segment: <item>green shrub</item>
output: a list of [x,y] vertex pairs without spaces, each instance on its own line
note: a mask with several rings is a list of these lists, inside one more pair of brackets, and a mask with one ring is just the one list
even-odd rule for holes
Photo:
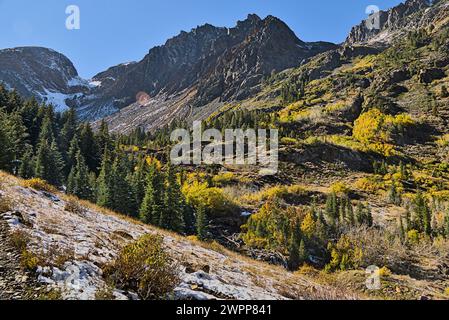
[[22,252],[26,249],[29,242],[30,241],[29,236],[26,232],[20,230],[16,230],[12,232],[11,231],[9,238],[11,243],[18,251]]
[[39,258],[33,253],[25,249],[25,250],[22,251],[21,259],[20,260],[20,264],[23,269],[27,271],[34,271],[37,269],[39,262]]

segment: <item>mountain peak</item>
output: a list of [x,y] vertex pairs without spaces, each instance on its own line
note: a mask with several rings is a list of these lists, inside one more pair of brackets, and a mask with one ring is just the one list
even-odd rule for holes
[[358,25],[353,27],[345,43],[347,45],[361,44],[376,45],[385,45],[402,36],[409,31],[427,27],[434,23],[438,17],[445,16],[442,12],[447,9],[447,1],[423,0],[408,0],[386,11],[380,11],[378,17],[379,28],[369,28],[366,22],[367,20],[363,21]]

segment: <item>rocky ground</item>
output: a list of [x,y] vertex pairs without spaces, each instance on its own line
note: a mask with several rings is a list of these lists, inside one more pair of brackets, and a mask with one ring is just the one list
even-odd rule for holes
[[19,300],[38,299],[46,290],[45,286],[42,286],[33,276],[28,273],[23,271],[20,265],[20,254],[11,244],[9,240],[9,228],[4,221],[0,221],[0,300]]
[[[181,282],[174,292],[175,299],[279,300],[290,299],[363,299],[363,297],[343,288],[335,288],[321,284],[303,276],[287,272],[284,268],[261,263],[229,251],[219,245],[201,243],[139,223],[135,221],[99,208],[86,202],[80,202],[74,210],[72,200],[61,194],[53,194],[22,187],[20,180],[0,172],[3,197],[8,197],[14,204],[11,210],[1,215],[0,263],[3,268],[0,277],[1,299],[26,299],[39,298],[43,287],[44,292],[58,291],[63,299],[76,300],[91,300],[96,298],[96,293],[104,289],[106,285],[102,275],[102,267],[113,261],[121,247],[147,233],[156,233],[163,236],[166,247],[179,263]],[[22,232],[29,237],[27,250],[39,258],[40,264],[34,274],[24,274],[20,268],[20,254],[14,251],[8,241],[8,228],[13,232]],[[134,293],[112,290],[116,299],[135,299]],[[30,295],[27,292],[37,292]]]

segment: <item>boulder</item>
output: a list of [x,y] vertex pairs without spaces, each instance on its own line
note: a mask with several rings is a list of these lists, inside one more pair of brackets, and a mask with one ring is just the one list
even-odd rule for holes
[[442,69],[438,68],[428,68],[430,69],[425,69],[420,71],[419,76],[419,80],[421,83],[428,84],[432,83],[435,80],[441,79],[445,77],[445,73]]

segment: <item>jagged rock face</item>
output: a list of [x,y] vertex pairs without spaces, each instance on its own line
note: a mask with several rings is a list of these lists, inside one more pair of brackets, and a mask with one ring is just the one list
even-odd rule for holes
[[115,70],[115,80],[102,88],[95,97],[88,97],[84,104],[91,104],[88,117],[92,117],[92,110],[105,105],[120,109],[136,102],[136,95],[142,91],[153,97],[162,94],[170,96],[194,87],[198,92],[191,105],[202,106],[218,98],[222,101],[245,99],[260,83],[263,77],[274,71],[279,71],[299,65],[301,61],[318,53],[337,47],[329,43],[305,43],[298,39],[285,23],[276,18],[270,16],[263,20],[256,15],[249,15],[245,21],[239,21],[235,28],[219,28],[208,24],[194,29],[190,33],[185,32],[167,41],[165,45],[151,49],[148,55],[141,61],[125,69]]
[[298,65],[305,59],[327,50],[334,49],[335,45],[327,43],[306,43],[298,39],[285,23],[274,17],[270,16],[263,20],[256,20],[252,31],[244,40],[228,50],[219,59],[211,74],[201,79],[198,88],[198,105],[204,104],[216,98],[223,100],[239,100],[247,98],[256,90],[263,77],[273,72],[278,72]]
[[381,45],[385,45],[390,43],[395,39],[403,35],[407,32],[421,28],[426,28],[433,24],[444,19],[447,15],[449,1],[445,0],[408,0],[387,11],[381,11],[379,14],[379,23],[380,29],[369,29],[365,21],[353,28],[344,44],[349,45],[360,44]]
[[66,108],[65,99],[70,98],[77,94],[85,91],[87,84],[78,77],[78,73],[70,60],[65,56],[50,49],[35,47],[23,47],[19,48],[0,50],[0,81],[9,89],[16,89],[23,97],[35,97],[39,100],[55,104],[55,107],[60,110]]

